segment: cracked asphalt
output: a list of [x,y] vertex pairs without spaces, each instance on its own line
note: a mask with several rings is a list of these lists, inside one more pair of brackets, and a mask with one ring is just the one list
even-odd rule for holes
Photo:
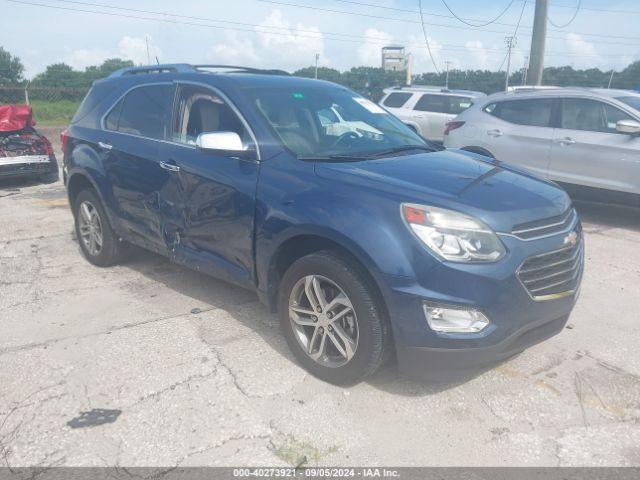
[[640,466],[640,216],[636,210],[579,204],[586,235],[586,270],[581,295],[567,328],[559,335],[478,376],[449,385],[430,385],[401,379],[392,364],[367,381],[347,390],[327,385],[306,374],[293,360],[277,327],[277,319],[260,304],[254,294],[172,264],[161,257],[140,251],[121,266],[105,269],[94,268],[82,258],[72,232],[72,220],[62,184],[0,183],[0,466],[236,466],[240,465],[537,466]]

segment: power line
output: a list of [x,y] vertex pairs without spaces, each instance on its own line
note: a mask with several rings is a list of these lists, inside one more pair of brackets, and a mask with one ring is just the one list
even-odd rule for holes
[[468,22],[464,19],[458,16],[450,7],[445,0],[441,0],[443,4],[446,8],[456,19],[465,24],[469,26],[476,27],[484,27],[496,22],[498,20],[506,13],[516,0],[511,0],[509,3],[498,16],[491,20],[481,24],[473,24]]
[[[325,8],[315,6],[292,3],[280,0],[257,0],[259,2],[292,7],[308,9],[320,12],[334,13],[362,17],[372,18],[390,21],[419,24],[420,21],[403,18],[390,17],[365,13]],[[599,34],[584,32],[563,32],[562,36],[547,35],[547,38],[566,40],[568,34],[576,34],[584,36],[593,36],[607,38],[615,38],[631,40],[640,40],[640,37],[621,36],[606,34]],[[456,25],[428,22],[424,22],[425,25],[460,30],[468,31],[467,27]],[[503,35],[511,33],[504,30],[497,30],[481,29],[485,33],[494,33]],[[601,44],[624,45],[629,45],[629,42],[606,42],[600,41]],[[531,33],[525,33],[526,36],[531,37]]]
[[[5,0],[8,2],[25,5],[42,7],[59,10],[110,16],[115,17],[201,27],[235,31],[242,31],[255,34],[257,33],[318,39],[323,37],[328,40],[362,44],[362,40],[381,45],[388,43],[388,39],[384,37],[361,36],[332,32],[319,33],[318,31],[294,29],[292,30],[276,27],[200,17],[191,17],[182,15],[146,10],[135,10],[152,15],[160,15],[164,18],[143,17],[144,16],[60,6],[21,0]],[[441,44],[443,50],[462,51],[479,50],[489,54],[502,54],[502,50],[451,44]],[[126,11],[134,10],[121,7],[116,7],[100,4],[68,0],[53,0],[82,5],[97,6]],[[584,57],[607,57],[607,55],[574,54],[570,52],[547,52],[548,55]],[[234,27],[187,21],[180,21],[175,18],[196,19],[211,22],[239,25]],[[407,42],[407,46],[424,47],[422,43]],[[627,56],[622,54],[608,56],[612,58],[621,58]],[[342,36],[351,38],[332,38],[326,35]],[[303,35],[297,32],[310,33],[313,35]]]
[[[517,38],[517,34],[520,23],[523,17],[523,16],[528,0],[524,0],[522,9],[521,10],[520,15],[519,17],[512,36],[513,38]],[[507,58],[510,54],[510,49],[505,56],[498,70],[499,71],[501,71]]]
[[571,24],[576,18],[580,10],[581,6],[581,1],[583,0],[578,0],[576,8],[574,13],[570,20],[568,22],[561,26],[554,23],[548,15],[547,16],[547,21],[552,25],[557,28],[561,29],[565,28]]
[[[413,14],[420,13],[416,10],[382,5],[352,0],[332,0],[336,2],[367,7]],[[564,32],[557,29],[551,31],[556,31],[560,33],[573,33],[585,36],[589,36],[631,39],[640,39],[640,37],[633,37],[575,31],[571,32]],[[450,18],[457,18],[452,15],[448,15],[426,10],[423,10],[426,14],[433,17]],[[613,10],[607,10],[591,9],[594,11],[598,11],[610,13],[635,13],[640,14],[640,11],[632,12]],[[496,22],[492,24],[508,27],[515,27],[514,23]],[[555,6],[574,9],[576,6],[571,6],[556,4],[552,4]],[[472,21],[483,21],[479,19],[464,17],[459,17],[465,20]],[[520,25],[521,28],[532,30],[532,25]],[[557,37],[549,36],[549,38],[563,39],[565,37]],[[588,9],[581,5],[581,10],[588,10]],[[524,3],[528,3],[523,0],[515,0]],[[505,32],[494,32],[497,33],[507,33]]]
[[420,15],[420,21],[424,38],[430,58],[436,72],[438,74],[440,73],[432,53],[429,41],[424,22],[423,16],[422,5],[422,1],[418,0]]
[[[583,5],[582,10],[594,11],[599,12],[617,14],[636,14],[640,15],[640,10],[626,10],[606,8],[606,9],[603,8],[585,7]],[[563,8],[573,9],[576,7],[572,5],[561,4],[555,3],[548,3],[551,5],[556,7]]]

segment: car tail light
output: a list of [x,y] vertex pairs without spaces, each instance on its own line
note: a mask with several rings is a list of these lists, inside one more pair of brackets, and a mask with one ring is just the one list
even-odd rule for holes
[[450,131],[454,130],[463,126],[466,123],[463,121],[449,121],[451,122],[447,122],[445,126],[444,135],[448,135]]
[[66,154],[68,143],[69,138],[68,131],[69,130],[65,129],[61,132],[60,136],[62,147],[63,154]]

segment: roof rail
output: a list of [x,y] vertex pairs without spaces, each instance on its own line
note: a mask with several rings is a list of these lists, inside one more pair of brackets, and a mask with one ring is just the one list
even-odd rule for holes
[[249,73],[273,75],[291,75],[287,72],[282,70],[272,69],[262,69],[231,65],[201,64],[203,65],[177,64],[159,64],[157,65],[152,65],[133,67],[128,67],[120,69],[110,74],[108,78],[115,78],[129,75],[144,74],[167,73],[186,73],[203,72],[215,69],[227,70],[227,73]]
[[273,75],[285,75],[289,76],[291,74],[283,70],[273,69],[261,69],[250,67],[232,65],[210,64],[200,64],[191,66],[196,70],[200,71],[205,70],[222,69],[231,71],[226,73],[241,73],[239,72]]
[[114,78],[128,75],[143,74],[161,73],[194,72],[194,67],[188,64],[159,64],[155,65],[151,65],[134,67],[128,67],[120,69],[110,74],[108,78]]

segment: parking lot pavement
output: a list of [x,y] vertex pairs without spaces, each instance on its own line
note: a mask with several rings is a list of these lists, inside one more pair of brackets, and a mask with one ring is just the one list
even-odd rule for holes
[[566,329],[559,335],[474,378],[451,385],[428,385],[400,379],[391,365],[370,380],[346,390],[317,381],[296,365],[279,333],[275,320],[251,293],[169,263],[162,257],[141,252],[121,266],[101,270],[84,261],[72,233],[72,220],[62,185],[0,185],[0,466],[42,465],[126,466],[221,465],[535,465],[640,465],[640,234],[640,217],[636,211],[581,205],[586,235],[586,271],[580,299]]

